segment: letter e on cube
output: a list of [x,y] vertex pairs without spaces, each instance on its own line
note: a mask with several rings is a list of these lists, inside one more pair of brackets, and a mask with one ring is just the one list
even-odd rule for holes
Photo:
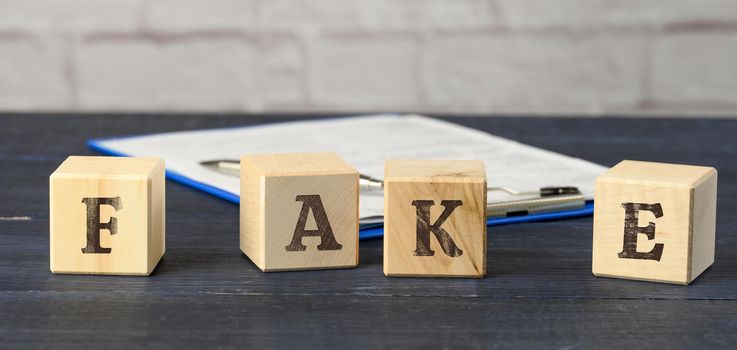
[[595,205],[592,262],[592,271],[597,276],[613,277],[680,284],[689,284],[714,262],[717,183],[717,172],[714,168],[706,167],[625,160],[597,178],[595,188]]

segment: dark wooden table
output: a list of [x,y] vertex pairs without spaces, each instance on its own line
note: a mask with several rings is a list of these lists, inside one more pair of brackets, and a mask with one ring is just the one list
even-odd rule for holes
[[610,166],[623,159],[633,159],[708,165],[719,169],[716,263],[689,287],[593,277],[591,273],[592,218],[490,228],[488,244],[488,277],[482,280],[448,279],[386,278],[382,272],[382,240],[361,241],[358,269],[306,272],[262,273],[238,250],[238,206],[167,181],[167,253],[151,277],[120,277],[53,275],[49,272],[48,175],[70,154],[94,154],[84,146],[87,138],[295,120],[287,116],[211,116],[107,115],[103,116],[5,115],[0,117],[0,347],[59,347],[86,346],[128,348],[132,346],[342,348],[346,347],[543,348],[737,348],[737,120],[457,118],[451,120],[513,139]]

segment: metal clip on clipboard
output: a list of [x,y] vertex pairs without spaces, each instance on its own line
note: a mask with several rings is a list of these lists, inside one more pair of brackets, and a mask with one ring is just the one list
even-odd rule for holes
[[489,187],[488,191],[503,191],[516,196],[535,195],[539,197],[510,201],[491,203],[487,203],[487,217],[507,217],[516,216],[581,209],[585,206],[585,198],[576,187],[546,187],[542,188],[538,191],[524,192],[517,192],[505,187]]
[[[517,216],[580,209],[585,206],[585,198],[576,187],[545,187],[535,191],[520,192],[504,187],[489,187],[486,191],[503,191],[515,196],[528,196],[533,195],[537,197],[493,203],[487,203],[486,213],[488,217],[493,218]],[[213,160],[200,162],[203,166],[221,173],[234,176],[239,176],[240,170],[240,163],[236,160]],[[372,192],[383,192],[383,181],[360,173],[359,178],[359,186],[361,191]]]

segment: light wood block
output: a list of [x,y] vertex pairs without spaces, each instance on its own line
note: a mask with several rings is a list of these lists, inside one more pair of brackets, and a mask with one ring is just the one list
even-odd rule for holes
[[69,156],[50,177],[50,269],[54,273],[121,275],[150,275],[165,252],[165,187],[164,164],[161,159],[153,158]]
[[247,155],[241,158],[240,244],[242,251],[263,271],[307,270],[356,267],[358,263],[358,194],[358,171],[334,153],[289,153],[285,154]]
[[384,233],[384,272],[386,276],[451,277],[466,277],[483,278],[486,273],[486,200],[487,188],[484,162],[463,160],[390,160],[385,164]]
[[633,161],[625,160],[597,178],[595,188],[595,202],[592,267],[593,275],[680,284],[689,284],[714,262],[717,183],[717,170],[707,167]]

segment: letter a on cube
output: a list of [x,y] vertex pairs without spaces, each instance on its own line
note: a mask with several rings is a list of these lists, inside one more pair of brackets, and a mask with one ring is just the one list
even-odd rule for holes
[[358,171],[333,153],[287,153],[283,154],[249,155],[241,157],[240,245],[242,250],[263,272],[276,271],[340,268],[355,267],[358,263]]
[[480,161],[454,160],[390,160],[385,164],[384,225],[384,272],[386,276],[466,277],[483,278],[486,273],[486,202],[487,186],[484,164]]
[[163,160],[156,158],[113,157],[89,157],[71,156],[65,160],[50,177],[50,270],[55,273],[122,275],[150,275],[165,252],[165,181]]
[[710,167],[631,161],[625,160],[597,178],[595,188],[595,206],[592,262],[592,271],[597,276],[613,277],[680,284],[689,284],[714,262],[717,182],[717,171]]

